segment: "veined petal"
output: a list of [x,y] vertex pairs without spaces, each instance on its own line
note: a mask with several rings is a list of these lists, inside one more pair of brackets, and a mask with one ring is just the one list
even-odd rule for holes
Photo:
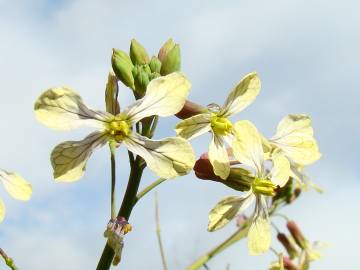
[[219,115],[220,116],[227,117],[231,115],[235,114],[241,111],[253,102],[259,93],[260,92],[261,84],[260,80],[256,72],[252,72],[244,77],[231,92],[226,100],[222,110]]
[[58,130],[68,130],[84,126],[91,126],[100,129],[104,129],[104,124],[111,115],[105,112],[99,112],[89,109],[83,102],[80,96],[69,88],[61,87],[56,88],[52,88],[44,92],[36,101],[34,107],[36,118],[43,124],[51,128]]
[[234,155],[238,161],[255,169],[260,178],[264,172],[264,154],[262,146],[262,141],[259,133],[256,128],[251,122],[246,120],[242,120],[235,123],[234,128],[235,137],[233,141],[233,151]]
[[230,171],[230,164],[227,149],[226,149],[224,141],[222,137],[215,134],[213,134],[212,140],[209,147],[209,151],[208,154],[211,165],[212,164],[215,175],[216,175],[222,178],[222,179],[226,179],[229,175]]
[[3,184],[7,192],[14,198],[20,200],[29,200],[32,194],[32,186],[24,179],[19,175],[17,173],[9,172],[8,172],[4,170],[0,170],[0,180]]
[[281,153],[281,152],[277,151],[276,152],[272,154],[271,159],[272,159],[273,165],[271,172],[270,171],[271,177],[271,181],[275,184],[280,185],[278,186],[282,187],[286,184],[289,179],[291,173],[289,160]]
[[201,135],[211,130],[211,126],[210,122],[211,114],[209,113],[202,113],[197,115],[196,115],[181,121],[176,125],[176,131],[177,135],[181,137],[189,140],[196,137]]
[[270,248],[271,242],[271,233],[270,222],[267,210],[266,202],[264,196],[257,196],[256,201],[256,207],[251,226],[250,226],[248,234],[248,248],[251,255],[259,255],[265,252]]
[[0,199],[0,223],[3,221],[6,213],[6,209],[4,204],[1,198]]
[[51,161],[53,168],[54,172],[53,173],[55,180],[66,182],[72,182],[78,180],[84,173],[86,166],[86,164],[94,149],[98,147],[102,146],[106,143],[108,139],[108,135],[104,133],[96,131],[87,136],[86,138],[80,141],[67,141],[60,144],[55,147],[51,154]]
[[237,196],[230,196],[223,199],[219,202],[216,205],[209,213],[209,217],[208,231],[215,231],[223,227],[236,216],[238,212],[243,211],[250,205],[254,198],[251,193],[247,193],[241,197]]
[[276,134],[272,137],[270,141],[276,146],[281,149],[288,158],[297,164],[302,165],[308,165],[314,162],[319,159],[321,155],[319,151],[317,143],[313,135],[313,129],[311,125],[311,121],[310,117],[306,115],[299,114],[297,115],[289,115],[282,119],[278,125]]
[[182,138],[176,137],[159,140],[152,140],[134,132],[123,141],[127,148],[132,152],[142,157],[146,162],[148,167],[156,174],[162,178],[168,179],[189,173],[192,169],[195,163],[195,155],[193,150],[188,141]]
[[171,73],[169,75],[157,78],[153,80],[148,84],[145,96],[141,99],[137,100],[134,104],[128,107],[123,113],[129,121],[133,124],[146,117],[154,115],[163,116],[170,116],[175,114],[183,108],[191,87],[190,81],[181,73]]

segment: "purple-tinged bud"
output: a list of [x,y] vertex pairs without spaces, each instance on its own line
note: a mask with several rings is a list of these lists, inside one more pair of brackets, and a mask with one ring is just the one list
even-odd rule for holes
[[297,244],[298,244],[300,248],[305,249],[307,248],[307,241],[303,234],[302,233],[298,225],[293,221],[288,221],[287,223],[287,227],[290,233],[294,239]]
[[283,258],[284,268],[288,270],[301,270],[296,266],[295,266],[293,262],[292,263],[291,259],[285,256]]
[[186,119],[201,113],[205,111],[206,109],[206,108],[193,102],[186,100],[186,101],[183,108],[174,116],[178,117],[180,119]]
[[283,245],[290,257],[290,259],[293,259],[299,256],[299,254],[296,247],[294,245],[288,238],[285,234],[281,233],[278,233],[277,238],[282,245]]

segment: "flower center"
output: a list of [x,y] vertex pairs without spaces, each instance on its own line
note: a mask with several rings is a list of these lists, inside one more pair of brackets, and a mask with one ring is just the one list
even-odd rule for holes
[[131,127],[128,121],[115,117],[115,119],[108,124],[108,130],[109,134],[113,136],[116,141],[119,142],[123,141],[131,132]]
[[215,134],[224,136],[229,134],[231,132],[232,128],[232,123],[225,117],[220,117],[215,114],[213,114],[211,118],[211,127]]
[[273,196],[276,194],[277,185],[276,185],[269,180],[267,179],[255,178],[255,179],[252,183],[252,189],[254,193],[258,195]]

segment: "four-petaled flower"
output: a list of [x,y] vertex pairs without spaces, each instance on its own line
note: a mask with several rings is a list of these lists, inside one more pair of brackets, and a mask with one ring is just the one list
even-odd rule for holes
[[97,111],[88,108],[83,102],[80,96],[68,88],[63,87],[50,89],[44,92],[37,100],[35,104],[35,111],[37,119],[48,127],[58,130],[68,130],[84,126],[90,126],[98,129],[80,141],[67,141],[56,146],[51,155],[51,161],[54,171],[54,179],[64,181],[76,181],[83,175],[87,161],[95,148],[102,146],[109,141],[115,141],[123,144],[133,153],[142,157],[153,172],[162,178],[173,178],[179,175],[187,174],[193,167],[195,160],[193,149],[187,140],[176,137],[159,140],[153,140],[134,132],[132,126],[143,118],[155,115],[160,116],[170,116],[181,110],[191,87],[190,83],[182,73],[172,73],[172,74],[152,80],[147,87],[146,95],[121,112],[115,115],[107,112]]
[[191,139],[210,131],[212,134],[212,140],[209,147],[209,159],[213,167],[215,174],[223,179],[228,177],[230,170],[229,160],[225,142],[232,146],[232,141],[234,133],[233,126],[228,117],[233,115],[241,111],[254,101],[260,90],[261,85],[260,80],[255,72],[253,72],[245,76],[230,93],[222,107],[214,104],[210,104],[205,112],[199,114],[184,120],[177,124],[176,129],[177,134],[182,137],[187,139]]
[[[32,194],[32,189],[31,184],[30,184],[24,179],[19,175],[17,173],[5,171],[0,169],[0,180],[3,184],[4,186],[6,191],[14,198],[18,200],[22,200],[24,201],[29,200]],[[6,210],[5,211],[5,206],[2,200],[0,198],[0,222],[2,222],[5,216]]]
[[254,125],[250,121],[243,120],[236,123],[234,127],[235,133],[235,137],[233,143],[233,152],[236,159],[242,164],[250,167],[253,171],[254,179],[248,192],[241,196],[233,196],[227,197],[220,201],[211,211],[209,215],[209,225],[208,230],[213,231],[219,229],[224,226],[235,217],[237,213],[242,212],[249,207],[251,203],[255,201],[255,210],[249,222],[251,223],[248,233],[248,246],[250,254],[255,255],[261,254],[269,249],[271,241],[270,224],[266,197],[275,196],[277,187],[282,187],[287,183],[290,173],[290,165],[288,159],[279,151],[275,152],[272,157],[272,167],[270,173],[265,170],[264,154],[261,136]]

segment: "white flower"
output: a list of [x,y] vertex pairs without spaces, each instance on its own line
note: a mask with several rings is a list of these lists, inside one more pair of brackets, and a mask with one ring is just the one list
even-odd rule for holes
[[[19,175],[16,173],[10,172],[3,170],[0,169],[0,180],[3,184],[5,188],[6,191],[14,198],[18,200],[22,200],[25,201],[29,200],[32,194],[32,188],[30,184]],[[5,206],[2,200],[0,198],[0,223],[4,219],[6,211]]]
[[176,131],[179,136],[187,139],[191,139],[210,131],[212,134],[212,140],[209,147],[209,159],[213,167],[215,174],[223,179],[228,177],[230,170],[229,160],[226,148],[225,142],[231,145],[233,134],[233,125],[227,118],[243,110],[254,101],[260,90],[261,85],[260,80],[255,72],[253,72],[245,76],[230,93],[222,107],[214,104],[209,105],[208,109],[204,112],[179,122],[176,127]]
[[290,165],[287,159],[281,153],[277,152],[273,157],[273,165],[270,173],[266,173],[264,162],[264,153],[263,151],[261,137],[256,128],[251,122],[243,120],[236,123],[234,127],[234,131],[235,136],[233,144],[233,151],[236,158],[239,162],[253,169],[254,182],[253,180],[250,190],[241,196],[234,196],[225,198],[216,205],[210,213],[209,218],[209,230],[212,231],[220,228],[227,224],[237,214],[245,210],[255,201],[255,209],[250,221],[251,223],[248,233],[248,246],[250,254],[255,255],[261,254],[269,249],[271,241],[270,224],[266,196],[275,196],[275,191],[278,186],[282,187],[288,182],[290,171]]
[[111,139],[119,143],[123,143],[131,152],[144,158],[149,168],[162,178],[173,178],[177,176],[186,174],[192,169],[195,162],[195,157],[191,145],[183,138],[167,138],[160,140],[152,140],[133,131],[132,126],[143,118],[155,115],[162,116],[170,116],[181,110],[188,95],[191,85],[184,75],[177,73],[172,74],[152,80],[147,87],[146,95],[118,114],[114,115],[110,113],[89,109],[83,102],[80,96],[68,88],[63,87],[50,89],[44,92],[37,100],[35,104],[35,111],[37,119],[48,127],[58,130],[68,130],[84,126],[90,126],[98,129],[80,141],[67,141],[56,146],[51,155],[51,160],[54,171],[54,179],[62,181],[76,181],[83,175],[87,161],[95,148],[102,146]]

